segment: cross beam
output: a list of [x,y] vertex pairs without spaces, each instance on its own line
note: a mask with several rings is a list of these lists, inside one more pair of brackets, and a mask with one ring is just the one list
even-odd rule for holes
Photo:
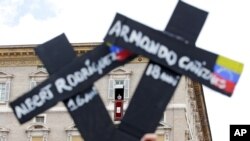
[[[162,66],[154,61],[150,60],[135,91],[134,95],[131,100],[125,115],[122,120],[121,124],[118,128],[131,134],[138,135],[142,136],[146,133],[150,133],[155,131],[161,118],[164,111],[165,111],[166,107],[175,91],[181,77],[181,74],[180,74]],[[187,42],[190,44],[194,44],[197,39],[208,13],[204,11],[197,8],[191,6],[181,1],[179,1],[167,26],[164,31],[173,37],[179,37],[178,39],[182,42]],[[165,76],[165,78],[178,78],[175,82],[169,83],[163,79],[154,79],[158,75]]]
[[[183,42],[179,40],[179,36],[171,36],[170,34],[155,30],[136,21],[124,16],[120,14],[117,14],[104,40],[107,44],[124,48],[129,50],[134,53],[143,55],[167,68],[168,68],[180,74],[186,75],[192,79],[197,81],[205,85],[210,88],[228,96],[231,96],[240,76],[243,69],[243,64],[223,56],[198,48],[191,44],[188,44],[188,41]],[[178,78],[171,78],[170,83],[176,82]],[[159,76],[155,76],[155,79],[163,79]]]
[[[119,133],[113,124],[105,107],[96,88],[93,85],[83,91],[81,91],[72,97],[63,101],[63,102],[70,114],[75,123],[75,124],[85,141],[115,141],[117,137],[121,138],[125,141],[130,140],[132,141],[136,139],[128,135]],[[76,54],[64,34],[54,38],[54,39],[39,46],[35,50],[36,54],[37,54],[49,73],[50,74],[56,73],[59,70],[66,64],[70,63],[72,61],[76,58]],[[114,134],[120,134],[115,136]]]

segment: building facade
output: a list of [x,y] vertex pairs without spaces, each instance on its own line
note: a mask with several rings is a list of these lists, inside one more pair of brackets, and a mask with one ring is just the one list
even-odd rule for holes
[[[18,122],[9,106],[9,102],[12,101],[40,83],[48,77],[48,74],[46,70],[35,54],[33,49],[38,45],[17,45],[13,46],[0,46],[0,141],[81,141],[83,140],[75,126],[62,102],[47,111],[37,116],[33,119],[26,123],[21,125]],[[199,83],[192,81],[186,77],[182,77],[173,97],[166,109],[160,122],[156,132],[159,141],[210,141],[212,140],[202,87]],[[116,116],[115,102],[116,92],[119,88],[123,90],[122,96],[123,98],[123,110],[122,114],[125,113],[131,98],[149,59],[139,56],[129,63],[115,69],[98,81],[95,84],[110,115],[115,124],[119,124],[120,117]],[[100,43],[81,43],[77,44],[72,44],[76,53],[81,55],[94,48]]]

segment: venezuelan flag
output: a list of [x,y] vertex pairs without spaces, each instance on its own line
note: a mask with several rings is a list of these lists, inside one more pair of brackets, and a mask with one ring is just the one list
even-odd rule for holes
[[114,53],[116,53],[117,60],[121,60],[120,61],[124,60],[133,54],[129,51],[130,50],[124,49],[123,48],[113,45],[110,47],[110,51]]
[[243,69],[243,64],[230,59],[223,56],[218,56],[216,60],[216,64],[214,65],[213,72],[214,75],[219,78],[225,80],[225,82],[226,86],[224,90],[229,93],[232,93],[236,84],[238,81]]

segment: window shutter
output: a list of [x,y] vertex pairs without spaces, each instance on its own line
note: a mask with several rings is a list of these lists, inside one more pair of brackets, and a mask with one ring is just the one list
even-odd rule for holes
[[109,79],[109,85],[108,98],[110,99],[114,99],[114,79]]
[[129,97],[129,79],[125,79],[124,82],[124,97],[128,99]]
[[5,97],[5,101],[9,101],[10,93],[10,80],[6,82],[5,89],[5,95],[6,93]]
[[5,83],[0,83],[0,101],[4,101],[5,99]]

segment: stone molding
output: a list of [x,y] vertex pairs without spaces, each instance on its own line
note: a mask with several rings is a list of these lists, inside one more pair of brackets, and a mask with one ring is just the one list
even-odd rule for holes
[[199,125],[201,129],[200,128],[200,132],[204,133],[203,134],[203,138],[202,135],[199,135],[199,138],[205,141],[212,141],[211,131],[210,129],[208,117],[207,112],[206,106],[205,102],[203,89],[201,84],[195,81],[193,81],[193,85],[195,97],[196,102],[197,106],[197,116],[199,117],[200,125]]
[[[42,65],[42,64],[36,55],[34,51],[34,48],[39,45],[37,44],[38,45],[33,44],[35,45],[10,45],[0,46],[0,67],[6,67],[11,66],[9,67],[16,66],[37,66]],[[77,55],[80,55],[85,53],[91,50],[101,44],[102,43],[73,43],[72,45]],[[144,57],[140,56],[137,57],[137,58],[132,61],[132,63],[135,63],[148,62],[148,59]]]

